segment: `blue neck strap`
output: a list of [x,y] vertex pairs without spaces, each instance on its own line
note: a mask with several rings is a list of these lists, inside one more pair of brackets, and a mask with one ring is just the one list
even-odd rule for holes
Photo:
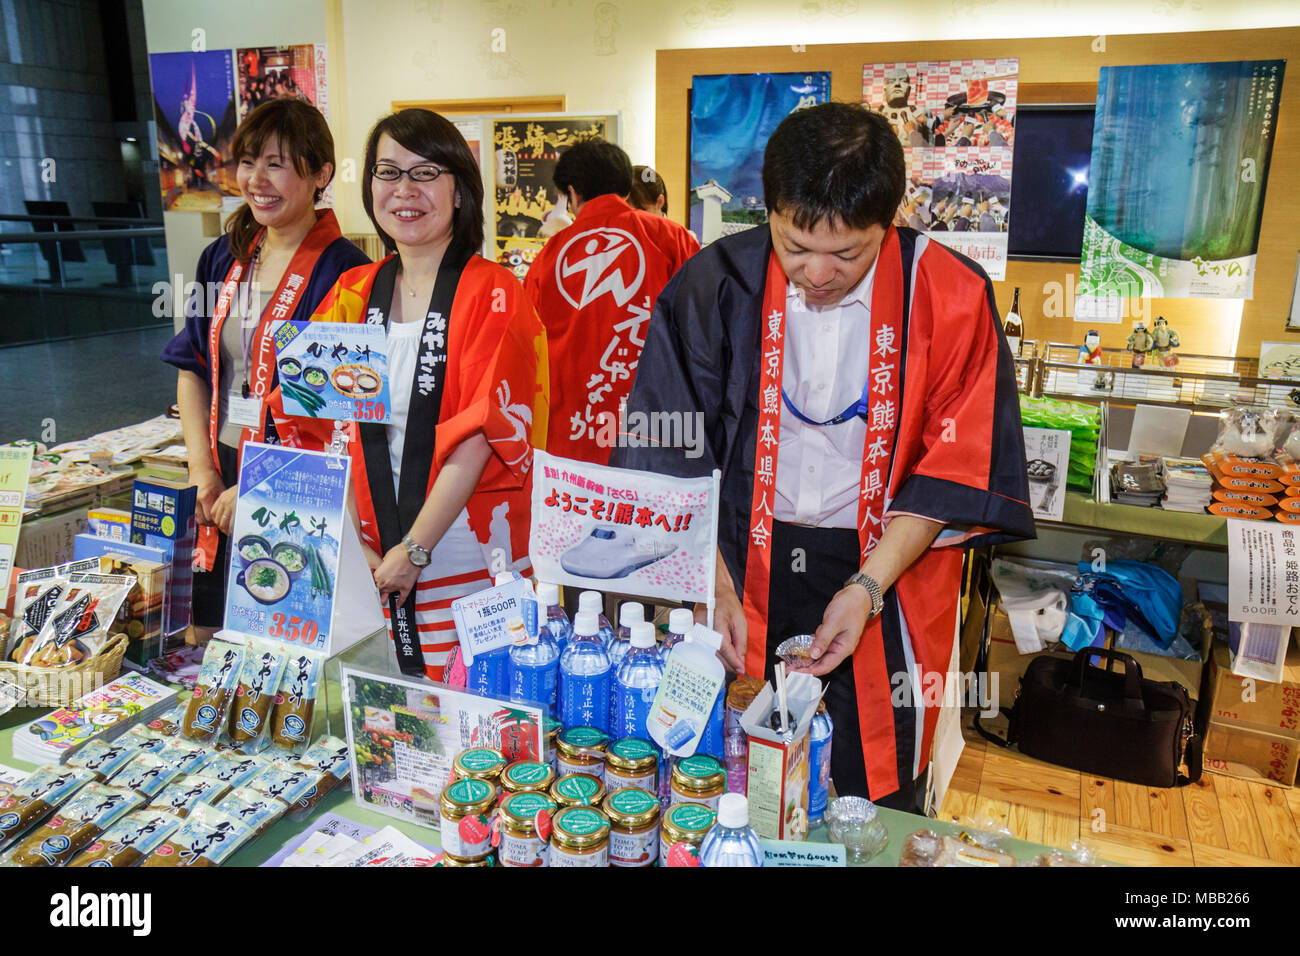
[[802,422],[811,426],[820,427],[840,424],[854,417],[860,417],[866,422],[869,408],[869,400],[870,380],[868,379],[858,400],[832,419],[820,422],[812,420],[804,415],[796,408],[783,387],[781,392],[783,400],[787,408]]

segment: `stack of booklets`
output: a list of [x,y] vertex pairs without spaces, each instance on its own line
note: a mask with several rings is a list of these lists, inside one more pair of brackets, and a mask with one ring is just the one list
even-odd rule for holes
[[1213,481],[1209,471],[1201,460],[1192,458],[1162,457],[1161,462],[1162,474],[1167,490],[1161,504],[1164,509],[1185,512],[1204,512],[1212,500]]
[[1153,507],[1159,502],[1166,490],[1164,481],[1160,478],[1158,458],[1143,458],[1137,461],[1120,461],[1111,466],[1110,481],[1111,500],[1116,503],[1145,507]]
[[120,677],[84,695],[69,706],[54,710],[16,730],[13,737],[13,759],[39,765],[60,763],[91,740],[111,741],[135,724],[149,721],[173,707],[177,701],[177,691],[136,672]]

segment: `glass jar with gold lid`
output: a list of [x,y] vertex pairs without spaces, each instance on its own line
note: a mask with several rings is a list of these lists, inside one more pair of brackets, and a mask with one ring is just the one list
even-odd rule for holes
[[498,817],[499,831],[498,859],[501,866],[539,867],[548,865],[549,851],[550,820],[556,809],[556,803],[544,793],[526,791],[506,795],[501,804]]
[[538,761],[522,760],[507,765],[502,771],[499,783],[501,792],[500,797],[502,801],[512,793],[531,792],[548,792],[556,779],[556,773],[548,763]]
[[588,774],[572,774],[559,778],[552,787],[550,793],[560,807],[581,806],[599,806],[605,795],[605,788],[601,781]]
[[716,811],[703,804],[691,802],[674,804],[664,813],[660,831],[659,866],[668,866],[672,847],[677,844],[685,844],[691,849],[692,855],[696,855],[705,835],[716,821]]
[[678,761],[673,768],[671,781],[672,803],[691,802],[703,804],[716,811],[721,796],[726,790],[726,775],[724,767],[716,758],[705,754],[696,754]]
[[586,806],[571,806],[558,810],[553,821],[554,827],[551,840],[550,863],[551,867],[605,867],[609,865],[610,825],[603,813],[595,808]]
[[474,747],[461,752],[453,762],[451,775],[452,781],[467,778],[486,780],[497,784],[502,769],[507,765],[502,753],[496,749],[484,747]]
[[628,787],[635,787],[657,794],[658,764],[658,750],[651,741],[640,738],[625,738],[608,745],[606,753],[606,764],[605,783],[609,792]]
[[603,806],[610,823],[610,865],[621,867],[653,867],[659,855],[660,807],[658,798],[643,788],[629,787],[613,791],[606,797]]
[[436,865],[444,867],[487,867],[496,865],[493,858],[490,854],[484,857],[473,859],[461,859],[449,854],[444,851],[443,855]]
[[557,765],[557,743],[558,737],[563,728],[560,722],[549,716],[543,714],[544,755],[543,760],[555,769]]
[[609,736],[598,729],[589,727],[570,727],[560,732],[557,739],[557,775],[561,777],[575,773],[588,774],[603,782],[605,773],[606,748],[609,742]]
[[489,781],[465,778],[448,784],[440,797],[440,841],[444,852],[463,860],[479,859],[491,853],[490,830],[498,789]]

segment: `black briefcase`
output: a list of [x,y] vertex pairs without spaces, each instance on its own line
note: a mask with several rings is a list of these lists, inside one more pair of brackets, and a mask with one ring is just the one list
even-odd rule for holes
[[[1144,679],[1138,661],[1124,652],[1089,647],[1077,652],[1073,658],[1041,656],[1030,663],[1009,716],[1009,734],[1005,743],[975,724],[980,734],[1003,747],[1013,743],[1027,756],[1091,774],[1148,786],[1173,787],[1196,781],[1201,776],[1201,738],[1194,721],[1195,705],[1182,684]],[[1108,660],[1105,669],[1091,664],[1094,657]],[[1187,774],[1179,771],[1186,762]],[[1111,669],[1118,663],[1123,671]]]

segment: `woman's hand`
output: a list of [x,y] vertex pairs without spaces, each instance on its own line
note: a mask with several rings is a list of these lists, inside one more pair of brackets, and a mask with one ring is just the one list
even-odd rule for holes
[[381,593],[381,601],[386,604],[390,594],[396,594],[399,606],[403,605],[418,579],[422,569],[411,563],[405,545],[399,544],[392,548],[385,554],[374,572],[375,581]]
[[216,523],[213,517],[213,511],[219,498],[227,489],[219,473],[212,468],[199,470],[191,469],[189,473],[189,483],[196,486],[196,519],[200,525],[212,525]]
[[211,522],[224,534],[229,535],[231,532],[238,491],[237,485],[227,488],[219,495],[210,511]]
[[362,542],[363,555],[373,576],[375,575],[382,562],[382,557],[373,549]]

